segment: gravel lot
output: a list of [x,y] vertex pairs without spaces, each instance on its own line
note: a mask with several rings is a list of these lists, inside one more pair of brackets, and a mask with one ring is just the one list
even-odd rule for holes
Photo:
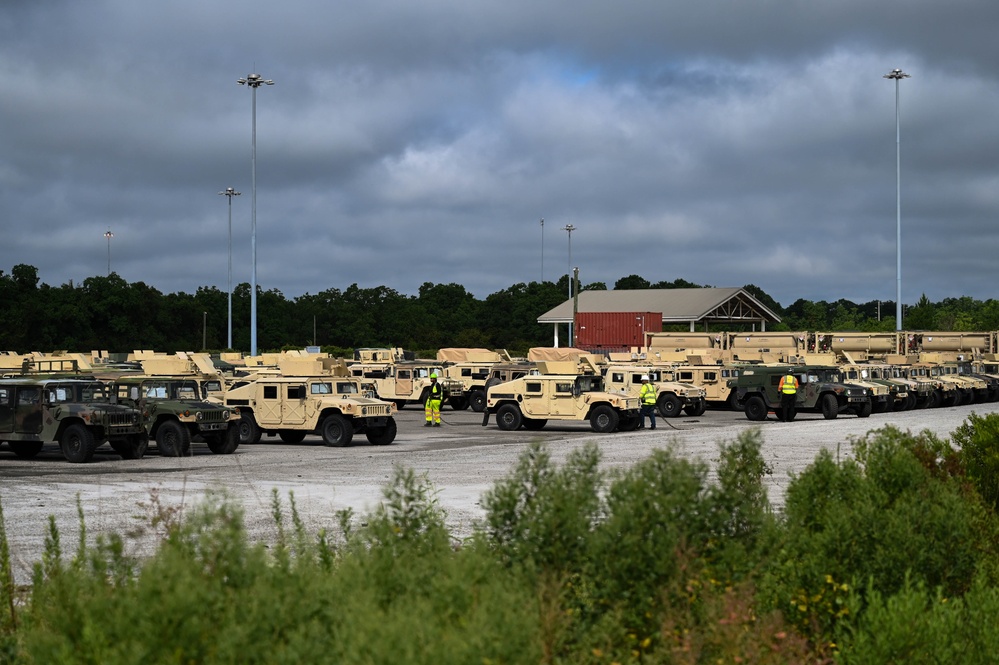
[[[422,428],[423,411],[411,406],[398,415],[399,436],[391,446],[370,446],[362,435],[350,448],[327,448],[317,436],[294,446],[266,436],[259,445],[242,445],[233,456],[213,455],[204,444],[194,444],[192,458],[160,458],[153,446],[143,460],[124,461],[104,445],[90,464],[78,465],[64,461],[54,443],[33,460],[18,460],[5,445],[0,448],[0,497],[18,583],[29,582],[31,565],[40,559],[49,515],[55,516],[65,551],[71,551],[79,537],[76,498],[81,499],[90,541],[99,533],[125,533],[148,521],[150,498],[156,494],[161,505],[182,508],[197,504],[209,489],[224,489],[244,506],[250,538],[269,541],[275,533],[270,504],[273,487],[285,500],[292,491],[300,514],[309,529],[336,528],[335,511],[350,507],[360,516],[375,509],[397,464],[427,475],[436,488],[453,535],[466,536],[483,513],[478,501],[484,492],[508,473],[529,440],[545,440],[556,462],[589,440],[600,444],[605,467],[626,467],[647,456],[653,448],[670,446],[685,456],[712,462],[717,456],[718,442],[731,440],[751,424],[742,413],[710,410],[698,418],[659,419],[659,429],[601,435],[592,433],[586,423],[551,424],[539,432],[502,432],[492,422],[484,429],[481,414],[445,409],[443,428]],[[764,453],[774,472],[769,481],[770,500],[780,507],[791,474],[802,471],[823,447],[850,455],[849,439],[890,423],[904,430],[919,431],[927,429],[945,438],[974,411],[982,415],[999,410],[999,404],[987,404],[876,415],[865,420],[845,415],[829,422],[817,414],[800,414],[793,424],[780,423],[773,417],[760,424],[764,437]],[[134,554],[148,553],[154,541],[149,536],[132,538],[128,544]]]

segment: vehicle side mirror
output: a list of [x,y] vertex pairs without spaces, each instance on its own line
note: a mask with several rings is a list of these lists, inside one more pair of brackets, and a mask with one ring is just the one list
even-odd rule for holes
[[138,401],[139,397],[139,388],[136,386],[132,386],[129,390],[129,399]]

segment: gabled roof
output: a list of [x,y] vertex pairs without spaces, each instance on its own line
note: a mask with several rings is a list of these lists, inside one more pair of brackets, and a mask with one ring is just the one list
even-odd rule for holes
[[[578,294],[578,313],[661,312],[663,323],[674,323],[696,321],[733,323],[763,320],[774,323],[781,321],[779,316],[770,310],[743,288],[689,288],[683,289],[596,290],[582,291]],[[537,323],[570,323],[573,318],[573,300],[569,299],[539,317]]]

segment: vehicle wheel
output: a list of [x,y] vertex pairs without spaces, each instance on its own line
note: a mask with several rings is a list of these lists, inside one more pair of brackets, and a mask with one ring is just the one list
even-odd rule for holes
[[389,417],[385,426],[381,427],[368,428],[366,432],[367,440],[374,445],[388,445],[392,443],[396,437],[397,431],[397,426],[394,418]]
[[130,435],[126,440],[110,441],[110,446],[124,459],[141,459],[144,455],[148,446],[148,437],[144,434]]
[[518,406],[514,404],[504,404],[497,410],[496,418],[499,429],[506,431],[516,431],[523,425],[523,416]]
[[891,406],[893,405],[894,400],[892,397],[892,401],[885,401],[879,400],[875,403],[872,403],[872,413],[883,413],[891,410]]
[[458,398],[449,398],[448,403],[454,411],[462,411],[467,409],[469,404],[469,398],[465,397]]
[[684,412],[691,417],[698,417],[704,414],[706,410],[706,403],[703,399],[693,404],[684,407]]
[[278,434],[280,439],[285,443],[294,444],[301,443],[305,438],[307,433],[299,430],[279,430]]
[[912,410],[917,408],[925,408],[926,404],[925,402],[920,406],[918,398],[915,394],[910,393],[906,399],[906,403],[905,410]]
[[660,415],[664,418],[669,418],[679,416],[682,411],[682,404],[679,398],[672,394],[663,394],[659,399],[657,403],[657,407]]
[[11,449],[18,458],[25,459],[29,459],[35,457],[43,448],[43,442],[33,441],[10,441],[8,443]]
[[241,412],[239,427],[239,440],[241,444],[254,444],[259,443],[261,436],[261,431],[255,420],[255,418],[252,412]]
[[758,395],[752,395],[745,400],[744,409],[747,419],[754,421],[761,421],[766,420],[768,412],[768,408],[763,398]]
[[178,422],[170,420],[161,424],[156,433],[156,441],[160,456],[176,457],[187,456],[190,454],[191,437],[189,430]]
[[624,432],[628,432],[637,430],[642,421],[642,416],[638,415],[639,416],[622,417],[619,422],[618,426],[618,430]]
[[736,390],[732,390],[729,395],[727,402],[728,408],[732,410],[737,411],[742,410],[738,402],[738,393]]
[[86,463],[92,458],[97,446],[93,433],[82,424],[74,423],[66,428],[60,440],[60,447],[65,458],[69,461],[75,463]]
[[239,427],[235,424],[230,424],[224,433],[218,433],[206,438],[207,445],[213,454],[231,454],[238,448],[240,441]]
[[620,414],[608,405],[599,405],[592,410],[590,417],[591,428],[594,432],[601,433],[607,433],[612,432],[618,427],[620,419]]
[[826,394],[822,396],[821,403],[821,408],[822,414],[825,419],[835,419],[838,415],[839,408],[836,396],[832,394]]
[[951,391],[952,397],[948,405],[952,407],[960,406],[963,402],[963,391],[960,389],[955,389]]
[[930,404],[930,408],[935,408],[943,406],[944,402],[942,391],[941,389],[935,389],[932,394],[932,398]]
[[351,423],[344,417],[338,414],[331,414],[323,420],[321,431],[323,439],[327,446],[342,447],[351,445],[353,434],[353,428]]
[[526,430],[533,431],[538,431],[542,429],[548,423],[547,419],[540,419],[526,418],[526,416],[523,420],[523,426]]
[[470,406],[474,412],[481,412],[485,409],[486,403],[486,393],[482,390],[476,390],[471,393],[470,400]]
[[856,415],[860,418],[866,418],[870,416],[873,409],[872,404],[869,400],[856,409]]
[[424,388],[419,398],[419,402],[424,409],[429,395],[429,390],[426,388]]
[[397,410],[403,410],[407,404],[407,400],[395,400],[394,402],[397,408]]

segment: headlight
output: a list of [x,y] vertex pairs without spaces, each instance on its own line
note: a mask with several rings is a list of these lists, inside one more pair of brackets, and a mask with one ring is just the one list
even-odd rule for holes
[[203,418],[203,414],[201,411],[197,411],[195,415],[197,421],[201,421]]
[[223,411],[223,420],[228,420],[230,417],[230,412],[228,411]]

